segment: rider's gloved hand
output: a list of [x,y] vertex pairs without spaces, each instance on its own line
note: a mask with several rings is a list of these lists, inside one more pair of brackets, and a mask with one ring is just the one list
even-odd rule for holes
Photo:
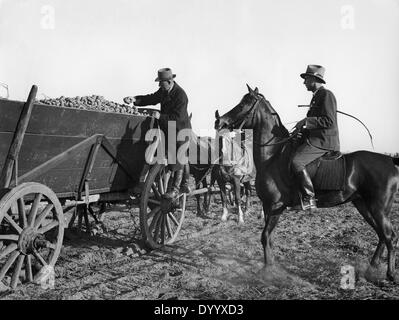
[[305,130],[307,129],[295,129],[291,134],[292,138],[293,136],[292,140],[296,143],[300,141],[304,136]]
[[305,118],[301,120],[295,125],[296,129],[300,130],[305,126],[306,122],[306,118]]

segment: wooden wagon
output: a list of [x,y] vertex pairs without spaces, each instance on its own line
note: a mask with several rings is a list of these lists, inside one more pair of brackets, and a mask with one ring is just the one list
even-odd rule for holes
[[[148,165],[145,160],[145,153],[150,144],[145,139],[146,132],[155,125],[154,117],[48,106],[35,102],[37,87],[33,86],[26,103],[22,102],[0,99],[0,168],[3,168],[0,179],[1,186],[0,195],[0,280],[4,285],[14,288],[20,283],[36,281],[44,267],[49,266],[54,267],[59,256],[67,223],[64,213],[68,210],[76,210],[76,204],[83,204],[84,212],[83,216],[87,221],[87,210],[92,201],[110,201],[130,199],[135,188],[139,187],[140,225],[143,239],[149,248],[156,248],[174,242],[181,228],[185,212],[186,193],[181,196],[177,205],[165,200],[162,196],[166,189],[170,175],[165,164],[159,163]],[[207,189],[197,190],[192,194],[206,192]]]

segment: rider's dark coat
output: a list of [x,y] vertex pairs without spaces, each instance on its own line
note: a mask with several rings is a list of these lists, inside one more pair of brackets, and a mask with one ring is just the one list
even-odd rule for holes
[[321,86],[314,95],[311,101],[309,110],[307,114],[306,122],[307,136],[311,145],[324,149],[339,151],[340,147],[339,134],[337,122],[337,105],[335,97],[333,93]]

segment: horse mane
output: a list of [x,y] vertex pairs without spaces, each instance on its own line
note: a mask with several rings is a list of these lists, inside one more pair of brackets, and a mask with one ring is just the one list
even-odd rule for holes
[[277,126],[273,131],[274,134],[279,137],[284,137],[284,138],[289,136],[289,132],[283,124],[279,115],[276,111],[272,106],[270,102],[265,98],[263,94],[259,93],[258,94],[262,99],[263,105],[266,111],[267,112],[271,114],[272,116],[276,116],[277,120]]

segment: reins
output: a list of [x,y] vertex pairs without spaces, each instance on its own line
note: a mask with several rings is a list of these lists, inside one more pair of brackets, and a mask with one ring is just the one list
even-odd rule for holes
[[[275,143],[269,143],[269,141],[273,141],[272,140],[277,137],[272,137],[268,142],[261,144],[258,143],[254,141],[252,142],[255,144],[262,147],[267,146],[272,146],[284,144],[295,138],[299,131],[298,132],[294,132],[291,136]],[[260,98],[256,97],[256,100],[246,114],[242,121],[240,127],[239,125],[238,129],[240,132],[246,121],[252,113],[253,110],[260,101],[265,100],[264,96],[260,94],[259,93]],[[280,116],[276,113],[271,113],[271,115],[279,117]],[[281,124],[281,120],[279,119],[280,120],[280,124]]]

